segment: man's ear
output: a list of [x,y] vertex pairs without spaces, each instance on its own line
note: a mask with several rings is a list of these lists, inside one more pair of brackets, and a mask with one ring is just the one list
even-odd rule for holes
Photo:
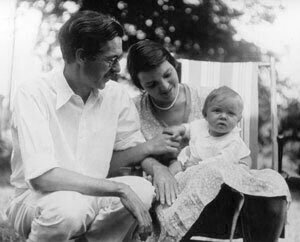
[[76,50],[75,55],[75,59],[78,64],[82,64],[87,61],[86,60],[86,59],[84,51],[82,48],[80,48]]

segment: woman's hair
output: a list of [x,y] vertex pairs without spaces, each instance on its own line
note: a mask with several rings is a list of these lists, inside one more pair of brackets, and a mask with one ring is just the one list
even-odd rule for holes
[[68,63],[74,62],[76,52],[79,48],[83,49],[84,57],[90,60],[94,60],[101,51],[102,47],[109,41],[113,39],[118,36],[122,37],[124,33],[121,25],[113,18],[107,15],[94,11],[85,10],[85,11],[78,12],[72,16],[61,28],[59,32],[58,38],[63,57],[64,60]]
[[210,92],[208,96],[206,97],[202,111],[203,118],[207,116],[207,111],[210,105],[217,99],[220,101],[229,98],[236,98],[237,100],[238,106],[239,104],[242,112],[243,108],[243,101],[240,95],[232,89],[226,86],[222,86]]
[[165,61],[167,61],[177,70],[179,65],[175,58],[171,55],[169,51],[165,49],[162,45],[156,42],[149,40],[142,40],[132,45],[129,49],[127,59],[127,69],[135,86],[139,88],[139,89],[143,89],[140,83],[138,76],[139,72],[146,72],[155,69]]

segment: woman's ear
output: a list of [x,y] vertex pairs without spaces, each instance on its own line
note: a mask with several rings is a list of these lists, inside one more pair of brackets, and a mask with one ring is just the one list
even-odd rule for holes
[[238,116],[237,124],[238,123],[241,121],[242,117],[242,113],[241,112]]
[[78,64],[82,64],[82,63],[86,62],[86,58],[84,52],[85,51],[81,48],[80,48],[76,50],[75,55],[75,59]]

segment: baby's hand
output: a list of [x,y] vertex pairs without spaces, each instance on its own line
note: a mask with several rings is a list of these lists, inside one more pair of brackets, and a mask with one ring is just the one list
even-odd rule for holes
[[184,166],[184,170],[185,170],[189,167],[194,166],[199,164],[200,163],[198,162],[202,160],[189,160],[188,161],[184,163],[183,168]]

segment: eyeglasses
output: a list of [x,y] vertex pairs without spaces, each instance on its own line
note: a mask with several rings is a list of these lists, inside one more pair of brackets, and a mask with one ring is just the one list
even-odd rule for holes
[[109,68],[111,68],[117,64],[117,62],[118,64],[121,58],[122,60],[122,56],[115,56],[115,57],[108,59],[103,59],[108,65]]

